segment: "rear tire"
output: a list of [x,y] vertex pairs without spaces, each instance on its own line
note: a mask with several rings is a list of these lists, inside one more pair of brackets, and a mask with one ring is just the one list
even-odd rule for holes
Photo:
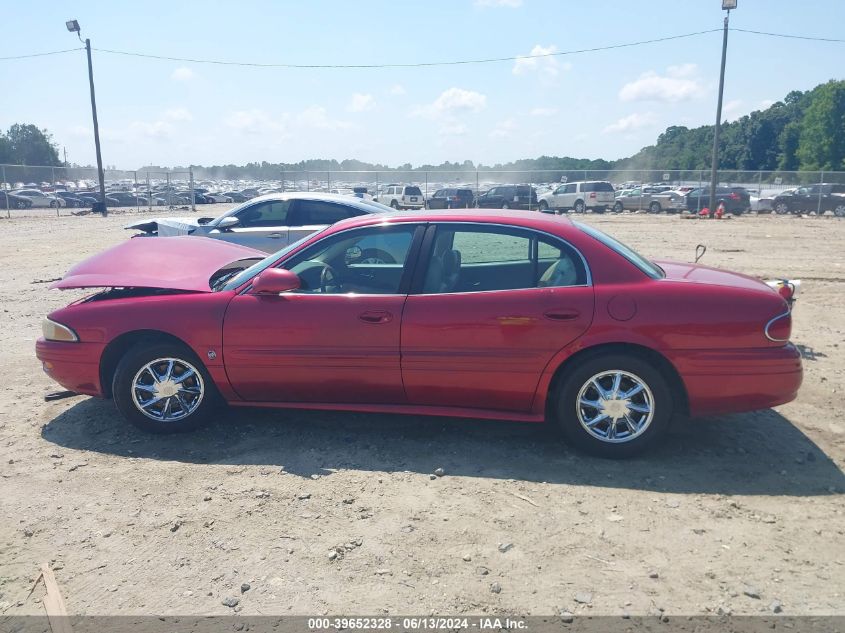
[[549,208],[547,203],[545,200],[541,200],[539,204],[539,210],[542,212],[548,212]]
[[506,210],[510,209],[510,208],[509,204],[505,202],[505,203],[502,204],[501,208]]
[[398,210],[399,208],[398,204],[396,200],[392,200],[389,206],[395,210]]
[[577,200],[575,203],[574,207],[574,211],[577,213],[583,213],[587,210],[586,209],[585,203],[581,200]]
[[617,213],[621,213],[622,212],[624,208],[621,202],[616,202],[613,206],[613,211]]
[[128,350],[118,364],[112,382],[112,393],[117,408],[128,422],[140,429],[150,433],[167,434],[191,431],[207,423],[213,410],[220,401],[220,397],[212,380],[202,363],[190,349],[183,345],[168,342],[152,343],[143,340]]
[[[588,358],[569,369],[562,379],[555,395],[554,423],[569,443],[586,452],[606,458],[628,458],[649,448],[664,437],[673,413],[673,398],[667,380],[657,368],[638,356],[608,352]],[[619,398],[626,393],[632,393],[628,398]],[[620,376],[619,384],[615,385],[616,375]],[[596,385],[604,390],[604,399]]]
[[837,217],[841,217],[839,218],[845,217],[845,204],[839,204],[833,208],[833,214]]

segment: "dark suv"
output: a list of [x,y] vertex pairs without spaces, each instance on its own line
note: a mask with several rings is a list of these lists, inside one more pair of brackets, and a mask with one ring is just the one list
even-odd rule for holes
[[438,209],[469,208],[474,206],[474,194],[471,189],[461,188],[449,188],[438,190],[429,198],[426,204],[429,209]]
[[684,195],[682,209],[697,212],[704,208],[710,209],[711,213],[715,212],[720,203],[724,203],[725,211],[734,215],[740,215],[750,209],[750,193],[742,187],[716,187],[716,203],[711,207],[710,200],[710,190],[708,186],[691,190]]
[[823,183],[814,185],[796,188],[792,193],[779,195],[774,198],[772,206],[776,213],[782,214],[787,213],[816,212],[832,211],[838,217],[845,217],[845,184],[827,184]]
[[538,209],[538,203],[536,191],[531,185],[496,185],[486,192],[478,196],[476,200],[476,206],[480,208],[523,209]]

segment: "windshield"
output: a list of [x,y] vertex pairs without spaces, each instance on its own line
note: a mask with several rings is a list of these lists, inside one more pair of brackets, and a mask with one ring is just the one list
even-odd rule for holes
[[663,270],[622,243],[602,232],[590,226],[577,222],[572,222],[575,226],[592,237],[610,248],[633,264],[648,276],[654,279],[659,279],[665,276]]
[[233,290],[264,270],[280,259],[300,246],[304,242],[325,231],[327,227],[322,230],[308,235],[280,250],[270,255],[250,266],[240,271],[234,271],[217,279],[212,286],[213,292]]

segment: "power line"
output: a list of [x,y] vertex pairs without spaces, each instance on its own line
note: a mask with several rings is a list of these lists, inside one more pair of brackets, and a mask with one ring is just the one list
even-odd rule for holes
[[62,54],[76,51],[80,50],[84,50],[84,47],[78,47],[76,48],[68,49],[56,51],[44,52],[20,55],[14,56],[0,57],[0,61],[13,60],[46,56]]
[[623,48],[692,37],[704,34],[721,31],[723,29],[712,29],[702,31],[641,41],[575,50],[493,58],[431,62],[401,63],[369,64],[306,64],[243,62],[173,57],[107,49],[94,48],[95,51],[113,54],[162,60],[195,63],[248,67],[306,69],[359,69],[424,67],[477,64],[491,63],[561,56]]
[[796,39],[804,40],[828,42],[836,42],[841,43],[845,42],[845,39],[826,38],[813,36],[805,36],[789,34],[774,33],[738,28],[732,28],[729,30],[740,32],[766,36],[773,37]]

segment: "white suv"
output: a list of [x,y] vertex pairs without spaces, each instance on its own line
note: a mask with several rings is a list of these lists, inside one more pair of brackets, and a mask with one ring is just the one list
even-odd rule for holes
[[396,209],[422,209],[425,204],[425,199],[423,194],[418,186],[404,185],[388,185],[381,193],[376,201]]
[[578,213],[584,213],[588,208],[597,213],[603,213],[606,209],[614,204],[615,194],[612,184],[606,181],[585,181],[562,184],[553,190],[539,197],[539,208],[543,212],[565,211],[571,209]]

